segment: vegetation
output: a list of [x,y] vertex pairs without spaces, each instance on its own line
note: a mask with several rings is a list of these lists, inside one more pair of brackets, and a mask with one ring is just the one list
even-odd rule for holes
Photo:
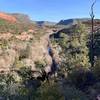
[[39,69],[44,69],[47,63],[45,62],[47,61],[36,61],[35,63],[35,67]]
[[57,83],[51,83],[53,82],[49,83],[44,83],[37,91],[37,95],[40,95],[36,97],[36,100],[64,100],[64,97],[60,91],[61,90],[57,87],[59,87]]
[[[64,76],[63,76],[64,82],[63,81],[64,88],[63,86],[64,96],[69,100],[91,100],[91,96],[95,99],[98,94],[99,93],[97,88],[94,88],[92,87],[97,85],[95,84],[99,84],[100,80],[100,76],[99,65],[100,67],[99,61],[100,63],[99,54],[99,37],[96,37],[99,35],[99,31],[96,32],[94,38],[95,42],[94,47],[95,64],[94,68],[91,68],[90,62],[91,64],[90,56],[90,52],[91,52],[89,43],[90,39],[89,40],[89,35],[86,30],[87,30],[85,26],[81,24],[80,24],[76,26],[74,26],[71,28],[62,30],[57,33],[56,33],[53,35],[51,37],[52,44],[56,46],[56,50],[60,50],[58,49],[59,45],[61,49],[59,52],[60,58],[62,59],[61,62],[60,69],[57,75],[66,75],[67,72],[67,77],[64,78]],[[93,94],[91,93],[93,89]]]
[[27,25],[20,23],[12,23],[2,19],[0,19],[0,33],[10,32],[13,33],[18,34],[24,31],[27,31],[28,29],[33,27],[34,29],[34,24],[28,25]]
[[[60,65],[59,66],[59,67],[54,73],[45,71],[45,67],[48,65],[45,59],[41,60],[38,60],[34,62],[36,69],[37,67],[37,72],[31,69],[32,66],[27,66],[24,64],[24,60],[26,60],[30,58],[30,54],[31,46],[35,46],[33,44],[35,39],[39,41],[42,35],[46,34],[45,33],[44,29],[41,28],[36,31],[36,33],[28,33],[34,35],[34,39],[28,41],[24,41],[16,39],[13,36],[10,40],[2,39],[0,41],[0,46],[1,52],[3,51],[0,56],[0,57],[7,54],[4,53],[7,53],[9,57],[9,52],[5,52],[11,48],[10,44],[16,44],[14,48],[13,46],[13,51],[16,50],[16,51],[19,55],[15,57],[15,58],[14,62],[10,71],[6,72],[1,71],[0,78],[0,97],[4,99],[5,100],[95,100],[97,96],[100,92],[100,40],[100,33],[99,29],[94,35],[94,50],[95,64],[93,68],[91,68],[91,61],[90,56],[91,50],[90,46],[91,44],[90,39],[90,35],[87,30],[89,30],[83,24],[79,23],[77,24],[79,25],[74,25],[69,28],[66,28],[61,30],[56,33],[55,33],[50,36],[50,46],[57,51],[57,55],[58,54],[60,59],[61,59],[59,63],[55,63]],[[11,23],[0,19],[0,33],[9,32],[13,33],[15,35],[25,31],[29,31],[27,30],[34,27],[36,28],[33,24],[29,25],[24,25],[21,23]],[[55,55],[53,55],[52,59],[56,62]],[[8,57],[4,56],[4,58],[2,62]],[[37,77],[34,75],[38,73]],[[54,64],[50,65],[53,67],[53,65],[56,66]],[[49,25],[48,28],[50,28]],[[53,28],[55,28],[54,25]],[[18,48],[16,47],[19,46]]]
[[[85,27],[82,25],[80,25],[76,27],[72,27],[75,29],[73,29],[73,33],[67,33],[68,28],[67,30],[66,28],[66,33],[64,33],[60,32],[59,34],[59,38],[57,38],[55,39],[56,45],[58,45],[62,48],[61,50],[63,51],[59,52],[59,54],[62,59],[62,67],[65,68],[66,68],[66,70],[70,71],[74,68],[79,67],[89,68],[90,66],[88,52],[89,54],[89,50],[87,46],[88,39],[88,35],[85,31]],[[54,43],[54,40],[53,41]]]

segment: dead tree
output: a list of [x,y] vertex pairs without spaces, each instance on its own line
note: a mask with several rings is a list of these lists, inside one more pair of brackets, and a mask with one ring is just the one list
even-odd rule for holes
[[94,6],[96,2],[96,0],[95,0],[91,6],[91,14],[90,12],[91,19],[91,26],[92,24],[91,29],[91,41],[90,45],[91,43],[91,49],[90,47],[91,52],[91,56],[90,54],[91,60],[91,67],[94,67],[94,16],[95,18],[94,11]]

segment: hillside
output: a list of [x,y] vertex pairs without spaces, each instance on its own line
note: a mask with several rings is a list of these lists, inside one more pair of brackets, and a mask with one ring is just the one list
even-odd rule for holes
[[10,22],[16,23],[17,21],[17,19],[15,17],[5,13],[1,12],[0,13],[0,19],[3,19]]
[[17,22],[25,23],[23,24],[33,23],[33,22],[29,17],[28,15],[19,13],[11,13],[10,15],[14,17],[19,21]]
[[26,30],[27,32],[29,29],[33,29],[37,27],[37,25],[32,22],[26,15],[20,14],[14,14],[0,13],[0,33],[11,32],[12,34],[15,33],[13,34],[18,34]]
[[[45,27],[41,27],[36,24],[33,23],[27,15],[21,14],[5,14],[5,16],[10,16],[10,18],[16,18],[16,22],[13,22],[12,24],[12,20],[5,19],[0,17],[0,60],[0,67],[1,71],[4,67],[4,70],[6,70],[12,67],[16,68],[26,66],[31,66],[34,70],[35,66],[34,65],[35,61],[43,61],[41,60],[46,59],[47,62],[52,62],[47,59],[51,59],[50,58],[48,54],[47,48],[49,35],[51,29],[49,29]],[[9,56],[6,54],[9,53]],[[45,52],[45,56],[44,58],[44,54]],[[4,53],[4,57],[3,55]],[[7,62],[6,60],[7,58]]]
[[82,18],[83,19],[74,19],[62,20],[58,23],[54,23],[46,21],[39,21],[39,22],[31,20],[28,15],[17,13],[10,14],[8,13],[0,13],[0,89],[0,99],[3,100],[95,100],[100,92],[100,36],[100,28],[99,30],[100,23],[100,19],[95,19],[94,24],[94,46],[93,50],[94,58],[94,68],[91,67],[91,20]]

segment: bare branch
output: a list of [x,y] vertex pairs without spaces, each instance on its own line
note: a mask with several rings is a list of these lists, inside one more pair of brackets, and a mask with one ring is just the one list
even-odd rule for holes
[[90,14],[91,18],[94,18],[95,17],[94,12],[94,6],[97,0],[94,0],[94,1],[91,6],[91,13]]

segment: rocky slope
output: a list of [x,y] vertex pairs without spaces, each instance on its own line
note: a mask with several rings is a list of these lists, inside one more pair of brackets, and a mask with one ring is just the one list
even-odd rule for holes
[[[42,60],[43,64],[46,60],[47,65],[44,67],[49,67],[50,69],[51,62],[52,64],[51,58],[48,53],[48,34],[44,35],[39,38],[39,39],[38,41],[34,35],[34,31],[32,30],[31,29],[31,33],[30,30],[26,32],[23,32],[19,35],[14,35],[11,33],[3,33],[0,37],[0,69],[5,69],[5,70],[13,67],[13,68],[17,69],[15,68],[20,68],[25,66],[30,67],[30,65],[32,69],[35,70],[36,68],[35,69],[35,64],[33,64],[37,61],[41,62]],[[48,70],[47,68],[46,70]]]
[[[28,24],[29,22],[29,24],[33,23],[33,22],[28,15],[20,13],[11,13],[10,15],[16,18],[18,21],[19,22],[26,24]],[[35,23],[35,22],[34,21],[34,23]]]
[[[46,63],[46,65],[44,67],[46,71],[50,71],[50,67],[52,62],[52,60],[49,54],[48,55],[48,50],[49,34],[53,33],[52,32],[51,29],[49,29],[45,27],[42,28],[30,22],[32,21],[26,16],[26,18],[24,15],[24,17],[18,14],[12,14],[12,17],[11,15],[2,13],[0,17],[0,51],[0,71],[7,71],[11,69],[11,68],[18,69],[22,67],[31,67],[32,69],[33,70],[40,69],[35,67],[35,62]],[[26,22],[24,23],[18,23],[19,19],[23,21]],[[11,23],[15,21],[14,18],[15,18],[17,22],[15,23]],[[25,24],[27,22],[27,20],[29,25],[27,25]],[[15,28],[15,29],[13,28],[14,26]],[[5,18],[7,17],[8,19]],[[21,16],[21,19],[20,18]],[[6,28],[7,27],[9,28]]]
[[[4,13],[2,13],[0,19],[0,55],[0,70],[8,70],[11,68],[19,69],[19,68],[27,66],[27,67],[31,67],[34,70],[40,69],[38,68],[36,68],[36,62],[37,62],[43,65],[45,70],[48,72],[51,70],[52,62],[59,63],[61,59],[60,60],[59,54],[59,50],[61,50],[61,48],[57,45],[55,45],[51,44],[49,38],[53,32],[52,30],[55,29],[59,29],[57,30],[64,28],[62,27],[45,27],[47,26],[41,27],[35,24],[33,24],[27,15],[19,14],[8,14],[4,15]],[[67,32],[65,31],[69,29],[62,29],[64,30],[58,31],[58,34],[57,34],[52,35],[59,38],[59,33],[63,32]],[[49,53],[49,49],[51,49],[53,54],[53,56],[52,57]],[[14,21],[13,17],[14,18],[16,19],[16,23],[13,23],[12,24],[12,19]],[[73,25],[70,29],[71,31],[67,33],[72,33],[73,29]],[[73,20],[69,20],[69,21],[67,24],[73,23]],[[2,15],[4,16],[8,16],[6,20],[5,18],[7,17],[2,17]],[[24,24],[27,23],[28,23],[28,25]],[[61,21],[64,22],[66,21]],[[87,23],[89,22],[88,20]],[[20,21],[21,19],[21,23]]]

